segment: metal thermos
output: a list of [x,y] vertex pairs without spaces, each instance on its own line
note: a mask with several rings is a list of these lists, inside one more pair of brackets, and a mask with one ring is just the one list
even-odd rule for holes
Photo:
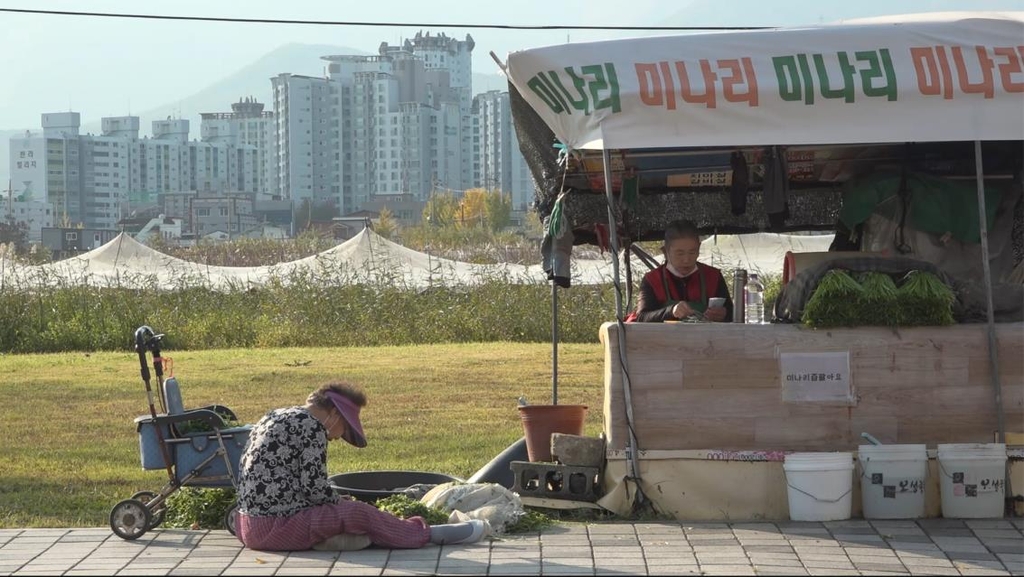
[[732,289],[733,301],[733,323],[745,323],[745,286],[747,282],[747,271],[744,269],[735,269],[733,277],[733,285]]

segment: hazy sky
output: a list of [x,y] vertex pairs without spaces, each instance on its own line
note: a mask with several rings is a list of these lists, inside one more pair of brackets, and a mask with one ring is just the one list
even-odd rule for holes
[[[72,109],[82,113],[83,123],[103,116],[142,112],[193,94],[286,43],[333,44],[375,53],[381,41],[392,43],[414,34],[421,27],[394,27],[390,28],[185,22],[26,15],[0,13],[0,71],[4,88],[0,101],[0,129],[38,128],[40,113]],[[744,26],[788,26],[894,13],[976,9],[1024,10],[1024,0],[860,0],[856,2],[821,0],[519,0],[508,2],[452,0],[387,0],[378,2],[346,0],[257,0],[221,2],[206,0],[0,0],[0,7],[86,11],[262,18],[440,23]],[[510,51],[566,42],[566,31],[514,31],[433,27],[429,30],[463,38],[468,31],[475,38],[474,72],[498,73],[488,54],[489,50],[503,57]],[[574,32],[567,34],[571,42],[640,35],[636,32]]]

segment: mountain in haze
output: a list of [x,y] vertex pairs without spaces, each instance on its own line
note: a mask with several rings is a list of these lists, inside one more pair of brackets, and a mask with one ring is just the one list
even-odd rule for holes
[[[272,99],[271,77],[286,72],[290,74],[323,77],[327,61],[320,60],[323,55],[343,54],[364,55],[368,52],[342,46],[291,43],[282,46],[264,55],[254,62],[195,93],[138,114],[140,118],[140,133],[150,135],[152,121],[170,117],[190,119],[190,137],[199,138],[200,113],[213,112],[230,112],[230,105],[242,98],[251,96],[266,105],[266,110],[273,110]],[[99,133],[100,127],[99,119],[93,119],[82,125],[82,133]]]
[[[297,75],[325,77],[327,62],[320,58],[326,55],[368,55],[368,52],[342,46],[291,43],[275,49],[249,65],[196,93],[139,114],[142,134],[149,134],[152,120],[164,119],[170,116],[190,119],[190,137],[199,138],[200,113],[211,112],[230,112],[230,105],[241,98],[251,96],[266,105],[266,110],[273,110],[272,98],[271,77],[286,72]],[[473,74],[473,94],[493,89],[507,90],[507,85],[504,77],[496,74]],[[83,124],[82,131],[98,133],[100,128],[99,120]]]
[[[152,121],[172,117],[188,118],[190,122],[190,138],[199,138],[201,112],[230,112],[230,105],[242,98],[251,96],[266,105],[266,110],[273,110],[270,78],[286,71],[292,74],[323,77],[327,62],[320,59],[326,55],[365,55],[369,52],[342,46],[292,43],[281,46],[219,81],[193,94],[137,114],[140,118],[140,135],[151,135]],[[9,175],[9,137],[22,135],[26,129],[0,129],[0,189],[5,190]],[[498,74],[476,74],[472,76],[474,94],[491,90],[507,90],[506,78]],[[100,134],[100,118],[92,118],[82,122],[81,133]],[[42,128],[35,125],[31,130],[38,133]]]

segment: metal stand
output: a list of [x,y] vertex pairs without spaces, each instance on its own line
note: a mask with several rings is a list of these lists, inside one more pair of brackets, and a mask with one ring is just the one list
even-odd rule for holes
[[552,281],[552,296],[551,300],[552,304],[552,405],[558,405],[558,343],[559,339],[558,330],[558,292],[556,283]]

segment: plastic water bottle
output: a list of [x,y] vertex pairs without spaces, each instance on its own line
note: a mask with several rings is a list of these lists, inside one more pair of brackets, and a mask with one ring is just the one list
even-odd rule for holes
[[744,301],[744,314],[747,324],[763,324],[764,313],[763,308],[763,300],[764,286],[759,279],[757,274],[751,273],[748,278],[748,281],[744,289],[745,300]]

